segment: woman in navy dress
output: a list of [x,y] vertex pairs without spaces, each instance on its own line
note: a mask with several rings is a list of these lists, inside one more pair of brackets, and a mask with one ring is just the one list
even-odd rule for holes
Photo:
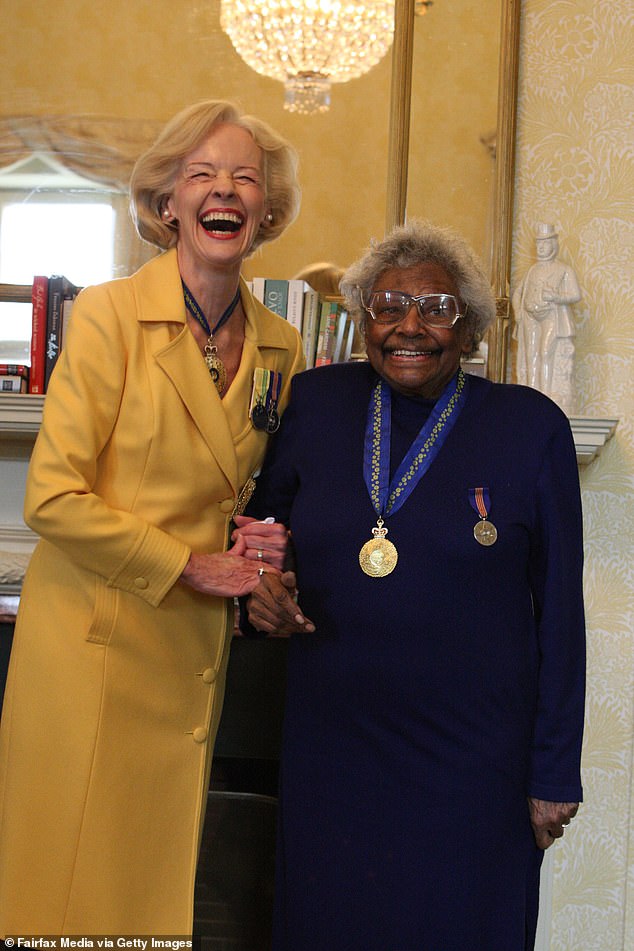
[[274,951],[524,951],[534,947],[541,857],[576,812],[581,797],[580,762],[584,701],[581,507],[574,445],[567,419],[555,404],[536,390],[464,376],[459,360],[476,346],[496,310],[488,282],[467,245],[450,231],[416,221],[395,231],[348,270],[341,285],[350,310],[362,317],[369,362],[321,367],[295,377],[290,404],[261,474],[251,515],[273,515],[292,530],[296,575],[265,575],[250,604],[250,620],[259,631],[291,634],[282,758]]

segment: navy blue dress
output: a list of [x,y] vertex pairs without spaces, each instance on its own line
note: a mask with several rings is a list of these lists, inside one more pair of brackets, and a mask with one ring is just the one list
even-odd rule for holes
[[[541,857],[530,828],[526,796],[563,802],[582,799],[579,768],[584,698],[581,507],[574,445],[566,416],[538,391],[469,377],[466,403],[441,451],[404,506],[385,522],[399,555],[395,571],[382,579],[363,574],[357,557],[377,521],[362,476],[365,418],[375,375],[368,363],[318,368],[295,377],[291,402],[259,480],[251,514],[274,515],[292,528],[301,605],[317,632],[291,637],[281,775],[274,951],[524,951],[533,947]],[[426,418],[431,404],[392,394],[393,470]],[[473,537],[478,516],[469,502],[469,488],[489,486],[490,518],[499,531],[496,544],[484,548]]]

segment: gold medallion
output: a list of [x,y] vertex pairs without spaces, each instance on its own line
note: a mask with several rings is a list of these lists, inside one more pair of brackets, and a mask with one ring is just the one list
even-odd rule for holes
[[363,572],[372,577],[383,577],[391,573],[395,568],[398,558],[398,553],[394,544],[386,539],[387,529],[383,527],[383,520],[379,517],[377,527],[372,529],[373,538],[364,544],[359,553],[359,563]]
[[493,524],[486,519],[483,519],[474,526],[473,534],[478,543],[486,547],[493,545],[497,540],[498,535],[497,530]]
[[219,393],[222,394],[225,388],[227,379],[225,366],[217,355],[217,348],[210,345],[209,340],[205,350],[204,358],[212,380]]

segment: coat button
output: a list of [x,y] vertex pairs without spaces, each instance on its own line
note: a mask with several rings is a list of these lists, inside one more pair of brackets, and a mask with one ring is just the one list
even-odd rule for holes
[[199,727],[194,729],[193,734],[193,738],[196,743],[203,743],[207,740],[208,733],[207,729],[203,727]]
[[217,676],[217,671],[213,668],[206,668],[202,673],[202,679],[204,683],[209,684],[213,683]]
[[147,579],[141,576],[135,579],[134,583],[136,587],[143,590],[147,589],[149,583]]
[[233,511],[235,504],[235,500],[230,498],[221,501],[219,505],[220,509],[223,513],[229,513]]

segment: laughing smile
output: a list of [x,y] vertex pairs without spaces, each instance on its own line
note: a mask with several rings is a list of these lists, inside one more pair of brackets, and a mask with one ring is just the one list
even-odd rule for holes
[[209,211],[202,214],[199,220],[203,228],[209,233],[220,234],[229,236],[235,234],[241,229],[244,222],[243,216],[238,212],[226,210],[219,210],[215,211]]
[[386,350],[386,356],[411,359],[415,359],[429,357],[439,353],[438,349],[419,350],[403,349]]

